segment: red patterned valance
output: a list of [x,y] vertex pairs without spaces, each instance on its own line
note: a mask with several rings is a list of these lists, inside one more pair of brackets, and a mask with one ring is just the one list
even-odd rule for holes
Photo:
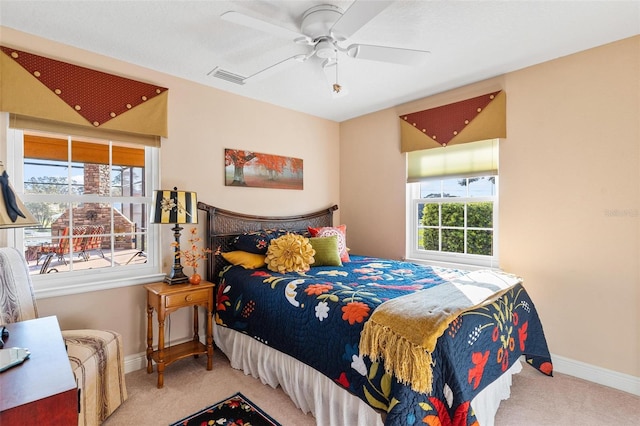
[[458,102],[400,116],[402,135],[402,152],[412,151],[502,137],[506,137],[506,97],[502,90]]
[[161,136],[167,136],[166,113],[167,88],[122,77],[6,47],[0,46],[2,53],[2,93],[1,110],[27,116],[76,124],[129,132]]

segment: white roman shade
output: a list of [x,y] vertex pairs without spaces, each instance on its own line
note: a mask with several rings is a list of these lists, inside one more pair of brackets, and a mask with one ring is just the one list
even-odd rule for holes
[[452,177],[468,177],[482,175],[492,175],[498,173],[499,139],[494,139],[444,147],[437,149],[426,149],[407,153],[407,183],[417,182],[433,178]]

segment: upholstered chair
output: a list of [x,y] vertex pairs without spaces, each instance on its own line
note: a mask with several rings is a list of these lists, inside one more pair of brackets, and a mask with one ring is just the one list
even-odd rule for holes
[[[127,399],[124,371],[122,337],[114,331],[90,330],[63,330],[62,333],[73,372],[80,392],[80,402],[79,425],[99,425]],[[10,323],[37,318],[38,312],[33,288],[25,259],[17,249],[3,246],[0,250],[0,324]]]

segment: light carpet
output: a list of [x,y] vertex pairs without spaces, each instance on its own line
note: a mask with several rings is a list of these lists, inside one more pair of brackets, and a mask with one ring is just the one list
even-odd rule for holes
[[[164,387],[157,390],[157,373],[147,374],[145,368],[126,375],[129,398],[103,425],[107,426],[132,425],[148,426],[167,425],[218,401],[236,392],[240,392],[268,413],[284,426],[315,426],[315,419],[296,408],[289,398],[280,388],[274,389],[239,371],[231,368],[227,358],[217,349],[213,361],[213,370],[206,371],[206,357],[183,359],[165,368]],[[574,425],[588,426],[605,425],[628,426],[640,424],[640,397],[624,392],[558,373],[552,378],[543,375],[529,366],[523,365],[522,372],[514,376],[511,399],[502,402],[495,419],[495,426],[541,426]]]

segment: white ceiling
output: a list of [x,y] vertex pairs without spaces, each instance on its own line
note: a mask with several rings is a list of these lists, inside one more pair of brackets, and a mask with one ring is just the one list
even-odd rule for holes
[[320,59],[314,58],[259,81],[238,85],[208,75],[216,66],[245,77],[295,54],[308,52],[308,46],[220,19],[222,13],[233,10],[299,32],[302,14],[312,6],[329,3],[345,10],[352,4],[352,0],[180,1],[113,1],[95,0],[73,1],[24,1],[0,0],[0,25],[77,47],[251,98],[336,121],[341,121],[590,48],[635,35],[640,33],[640,1],[450,1],[398,0],[381,12],[347,40],[346,44],[363,43],[431,51],[424,65],[415,67],[340,57],[339,81],[349,92],[334,99],[321,68]]

